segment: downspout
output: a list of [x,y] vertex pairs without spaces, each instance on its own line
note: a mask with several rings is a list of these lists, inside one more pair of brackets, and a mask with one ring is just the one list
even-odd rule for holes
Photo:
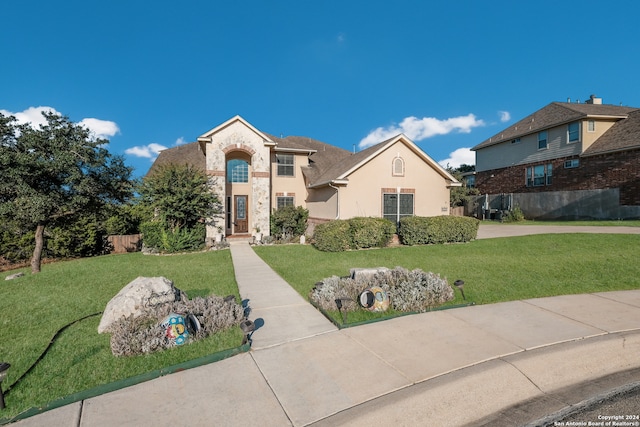
[[340,203],[339,192],[339,188],[331,184],[333,183],[329,182],[329,186],[334,189],[336,190],[337,206],[336,220],[339,219],[340,215]]

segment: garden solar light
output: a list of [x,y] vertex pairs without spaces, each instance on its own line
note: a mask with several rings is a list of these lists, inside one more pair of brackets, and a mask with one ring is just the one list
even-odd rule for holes
[[459,279],[454,282],[454,286],[456,286],[460,291],[464,300],[466,300],[463,289],[464,285],[464,281]]
[[2,387],[2,383],[6,377],[7,373],[7,371],[10,367],[11,365],[10,364],[5,362],[1,362],[0,365],[0,410],[5,408],[4,393],[3,395]]

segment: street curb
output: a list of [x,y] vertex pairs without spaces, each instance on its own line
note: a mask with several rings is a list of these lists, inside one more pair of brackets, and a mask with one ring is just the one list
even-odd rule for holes
[[248,342],[240,346],[167,367],[110,383],[101,385],[90,389],[81,391],[61,398],[37,407],[33,407],[9,419],[6,418],[0,419],[0,426],[28,418],[69,404],[88,399],[101,395],[165,376],[171,374],[220,361],[238,354],[247,352],[252,348]]

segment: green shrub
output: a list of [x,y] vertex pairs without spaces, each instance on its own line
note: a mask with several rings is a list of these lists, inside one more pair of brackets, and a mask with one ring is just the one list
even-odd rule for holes
[[295,237],[303,235],[306,230],[309,211],[301,206],[286,206],[273,211],[270,218],[270,228],[271,235],[283,240],[290,240]]
[[467,242],[476,238],[479,225],[479,221],[475,218],[451,216],[421,217],[405,217],[400,220],[399,231],[399,236],[402,242],[407,245],[452,243]]
[[391,240],[395,231],[395,225],[390,221],[384,218],[364,217],[356,217],[348,220],[336,220],[316,226],[313,238],[314,245],[318,250],[333,252],[342,251],[350,249],[358,249],[387,246]]
[[350,249],[352,245],[349,222],[345,220],[334,220],[326,223],[317,225],[315,228],[313,239],[314,245],[318,250],[329,252],[338,252]]
[[163,246],[162,241],[162,234],[163,226],[161,222],[157,221],[151,221],[142,223],[140,227],[142,236],[142,241],[145,246],[149,248],[155,248],[160,250]]
[[512,210],[509,211],[505,211],[505,212],[502,218],[503,222],[517,222],[524,221],[525,217],[520,207],[519,206],[515,206]]
[[142,239],[145,246],[149,248],[154,248],[162,252],[172,253],[177,252],[197,250],[202,249],[204,245],[206,232],[204,224],[197,224],[193,227],[189,229],[185,228],[177,228],[173,231],[164,227],[162,223],[158,221],[152,221],[141,224]]
[[351,234],[352,249],[358,249],[376,247],[384,247],[388,245],[392,238],[395,231],[395,225],[390,221],[384,218],[364,217],[357,217],[348,220]]

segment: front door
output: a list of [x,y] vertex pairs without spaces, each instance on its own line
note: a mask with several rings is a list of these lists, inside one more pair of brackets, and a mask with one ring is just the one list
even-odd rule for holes
[[247,233],[248,231],[247,201],[248,197],[245,195],[235,195],[234,198],[234,207],[235,205],[234,214],[234,233]]

